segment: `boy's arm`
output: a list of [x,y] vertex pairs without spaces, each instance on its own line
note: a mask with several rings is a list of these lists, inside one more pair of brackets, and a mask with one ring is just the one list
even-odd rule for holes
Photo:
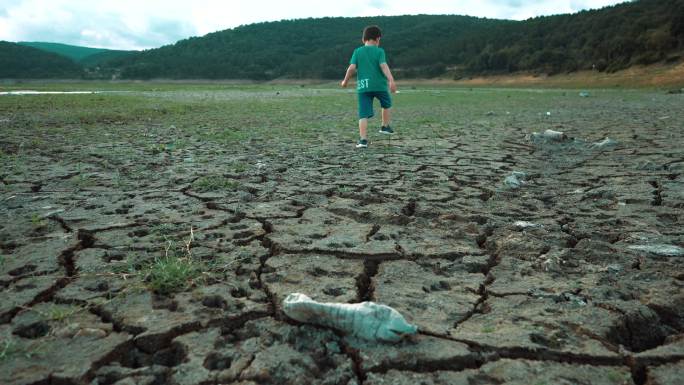
[[397,88],[394,79],[387,63],[381,63],[380,66],[381,69],[386,78],[387,78],[389,87],[391,92],[393,93],[397,91]]
[[356,71],[356,65],[354,64],[350,64],[347,70],[344,78],[340,85],[343,87],[346,87],[350,78],[353,76]]

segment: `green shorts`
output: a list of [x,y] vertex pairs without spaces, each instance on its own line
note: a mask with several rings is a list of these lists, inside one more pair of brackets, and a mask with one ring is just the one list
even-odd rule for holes
[[387,91],[372,91],[368,92],[358,93],[358,105],[359,119],[370,118],[374,116],[373,105],[373,101],[376,97],[380,102],[382,108],[387,109],[392,107],[392,101],[390,95]]

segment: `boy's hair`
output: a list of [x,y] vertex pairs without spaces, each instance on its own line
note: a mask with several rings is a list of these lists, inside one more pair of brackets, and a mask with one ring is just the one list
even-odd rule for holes
[[382,36],[382,35],[381,31],[379,27],[375,25],[371,25],[373,26],[368,26],[364,28],[363,35],[363,41],[374,40],[376,40]]

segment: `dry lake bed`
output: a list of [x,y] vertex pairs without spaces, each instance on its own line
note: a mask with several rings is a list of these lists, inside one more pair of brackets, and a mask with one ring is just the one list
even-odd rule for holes
[[[15,85],[1,90],[117,91],[92,93],[0,94],[0,384],[279,384],[675,384],[682,380],[684,361],[684,95],[657,90],[582,90],[404,87],[394,98],[394,137],[378,135],[379,118],[371,119],[370,148],[357,150],[355,94],[329,86],[290,86],[132,83],[114,84]],[[289,320],[282,312],[282,299],[296,291],[319,301],[355,303],[368,300],[392,306],[420,329],[397,344],[363,341],[331,329]]]

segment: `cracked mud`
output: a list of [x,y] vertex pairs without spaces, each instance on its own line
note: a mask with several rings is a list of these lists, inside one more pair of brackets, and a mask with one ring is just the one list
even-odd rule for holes
[[[115,96],[61,95],[0,97],[0,216],[0,383],[5,384],[560,384],[676,384],[684,370],[684,121],[682,96],[650,91],[597,91],[582,99],[572,91],[439,89],[406,91],[396,98],[396,137],[374,137],[367,151],[354,150],[354,96],[333,89],[253,87],[200,90],[173,88]],[[420,328],[418,335],[395,344],[372,343],[345,336],[336,331],[292,321],[282,313],[282,299],[298,291],[318,301],[351,303],[370,300],[392,306]],[[567,139],[550,141],[530,140],[530,134],[549,129],[566,133]],[[514,188],[503,182],[516,171],[525,175]],[[607,146],[595,145],[607,137],[617,142]]]

